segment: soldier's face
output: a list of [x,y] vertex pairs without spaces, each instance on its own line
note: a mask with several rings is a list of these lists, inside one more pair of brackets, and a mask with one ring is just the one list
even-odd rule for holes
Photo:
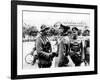
[[65,30],[63,28],[60,28],[60,33],[61,33]]
[[49,30],[45,30],[44,33],[45,37],[46,36],[49,34]]
[[71,35],[71,33],[68,33],[69,38]]
[[74,29],[73,30],[73,34],[76,35],[78,34],[78,31]]
[[89,32],[87,30],[86,33],[87,37],[89,34]]

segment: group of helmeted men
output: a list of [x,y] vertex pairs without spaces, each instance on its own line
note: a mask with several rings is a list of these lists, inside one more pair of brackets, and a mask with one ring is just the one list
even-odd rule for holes
[[41,28],[41,32],[39,36],[37,37],[36,42],[36,49],[38,57],[38,67],[41,68],[50,68],[52,65],[53,59],[56,58],[55,61],[55,67],[66,67],[70,66],[68,64],[70,60],[69,61],[68,55],[72,61],[73,62],[75,66],[79,66],[84,62],[85,65],[89,65],[90,63],[90,51],[89,53],[90,43],[89,32],[88,28],[87,30],[84,30],[83,34],[81,33],[79,33],[79,29],[77,27],[73,27],[71,30],[70,26],[66,26],[62,24],[60,24],[59,26],[60,35],[58,35],[58,37],[56,41],[57,51],[53,52],[55,51],[52,51],[52,49],[51,44],[52,44],[48,38],[49,30],[50,28],[45,25],[42,25]]

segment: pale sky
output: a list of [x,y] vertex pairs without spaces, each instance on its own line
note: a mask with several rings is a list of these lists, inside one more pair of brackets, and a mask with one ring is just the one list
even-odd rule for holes
[[59,13],[45,12],[33,12],[23,11],[23,23],[25,23],[31,26],[34,25],[38,27],[36,28],[40,30],[40,28],[41,24],[52,25],[57,22],[85,22],[88,26],[90,22],[89,23],[90,19],[90,15],[88,14],[79,14],[73,13],[75,14],[69,13]]

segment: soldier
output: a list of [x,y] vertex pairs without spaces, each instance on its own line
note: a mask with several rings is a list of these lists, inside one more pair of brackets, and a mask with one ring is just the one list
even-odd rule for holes
[[52,51],[50,42],[47,37],[48,35],[49,26],[48,28],[46,25],[42,25],[41,28],[41,32],[40,36],[36,39],[36,49],[38,56],[38,64],[39,68],[47,68],[51,67],[52,63],[53,54]]
[[72,37],[70,41],[70,47],[69,54],[71,58],[75,65],[76,66],[80,66],[84,58],[83,45],[83,43],[82,38],[79,38],[78,33],[78,28],[74,27],[72,29]]
[[88,29],[84,31],[84,38],[85,36],[84,41],[84,47],[85,59],[85,65],[89,65],[90,61],[90,49],[89,51],[90,47],[90,40],[89,33],[90,33]]
[[66,67],[67,66],[69,61],[68,58],[68,48],[69,38],[67,37],[67,33],[66,33],[70,28],[71,27],[67,26],[61,24],[59,30],[60,28],[61,33],[60,31],[60,38],[58,40],[58,49],[57,54],[58,52],[58,57],[56,57],[56,67]]

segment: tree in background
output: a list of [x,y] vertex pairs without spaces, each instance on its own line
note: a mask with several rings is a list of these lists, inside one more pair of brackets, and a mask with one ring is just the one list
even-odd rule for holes
[[26,35],[36,37],[38,32],[39,32],[37,28],[35,27],[37,26],[30,26],[25,24],[23,27],[23,31],[22,29],[23,33],[22,31],[23,37],[24,39]]
[[30,36],[34,36],[33,37],[37,36],[38,31],[39,32],[37,28],[35,27],[37,26],[31,26],[33,27],[29,27],[27,30],[27,34]]

